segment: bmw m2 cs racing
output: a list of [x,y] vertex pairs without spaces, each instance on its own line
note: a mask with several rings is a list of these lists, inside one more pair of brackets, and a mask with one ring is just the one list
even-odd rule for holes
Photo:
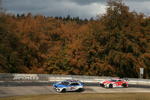
[[107,80],[99,83],[100,86],[102,87],[109,88],[122,87],[127,88],[128,86],[128,82],[126,80],[122,79],[109,79],[111,80]]
[[56,89],[57,92],[61,92],[74,91],[79,91],[80,92],[84,90],[83,85],[84,84],[79,81],[75,80],[66,80],[64,81],[58,82],[54,84],[53,83],[53,88]]

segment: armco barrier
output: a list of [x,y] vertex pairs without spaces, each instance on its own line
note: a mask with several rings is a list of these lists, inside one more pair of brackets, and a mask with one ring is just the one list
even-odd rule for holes
[[[53,82],[60,81],[64,80],[69,79],[79,80],[83,82],[88,82],[97,83],[102,81],[105,80],[112,78],[118,78],[116,77],[106,77],[92,76],[88,76],[72,75],[58,75],[42,74],[0,74],[0,79],[1,83],[3,81],[14,81],[15,83],[15,81],[19,82],[17,81],[24,82],[30,82],[28,81],[33,82]],[[132,78],[128,78],[129,83],[132,84],[143,84],[150,85],[150,80],[148,79],[140,79]]]

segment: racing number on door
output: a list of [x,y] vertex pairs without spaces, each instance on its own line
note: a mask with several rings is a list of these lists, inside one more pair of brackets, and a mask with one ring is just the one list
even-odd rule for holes
[[74,90],[75,88],[76,87],[72,86],[71,85],[70,90]]

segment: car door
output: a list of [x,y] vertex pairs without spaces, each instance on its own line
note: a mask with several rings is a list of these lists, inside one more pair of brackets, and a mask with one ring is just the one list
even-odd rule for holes
[[69,87],[70,89],[70,91],[74,91],[78,90],[79,83],[71,83]]
[[118,84],[116,85],[120,87],[122,84],[122,80],[117,80],[116,84]]

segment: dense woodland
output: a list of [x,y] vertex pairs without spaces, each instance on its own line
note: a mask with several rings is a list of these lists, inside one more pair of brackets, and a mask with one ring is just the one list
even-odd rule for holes
[[27,14],[17,15],[7,14],[1,11],[0,18],[0,73],[37,73],[60,74],[83,75],[113,76],[126,77],[139,77],[139,68],[142,67],[145,69],[144,76],[146,78],[150,78],[150,17],[134,12],[129,11],[129,9],[123,2],[119,1],[109,1],[108,4],[107,13],[103,15],[97,17],[97,19],[85,20],[78,18],[80,17],[73,18],[69,16],[65,17],[47,17],[40,15],[32,15],[31,13]]

